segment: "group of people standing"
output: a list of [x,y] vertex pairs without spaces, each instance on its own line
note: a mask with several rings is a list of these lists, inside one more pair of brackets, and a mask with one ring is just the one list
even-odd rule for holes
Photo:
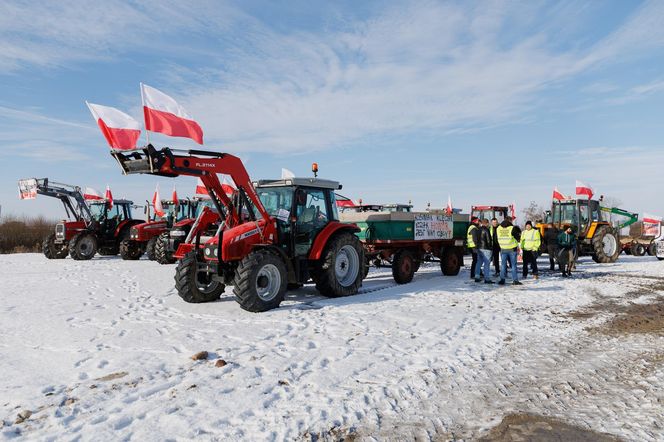
[[[467,246],[472,254],[471,272],[469,276],[477,282],[481,282],[483,276],[485,284],[493,284],[490,273],[492,263],[495,270],[494,276],[499,276],[498,285],[505,285],[508,266],[511,270],[512,285],[522,285],[518,278],[517,261],[518,250],[521,249],[523,258],[522,273],[523,280],[527,278],[530,270],[535,280],[539,278],[537,259],[539,255],[542,240],[539,230],[534,228],[531,221],[526,222],[524,230],[513,224],[511,217],[507,217],[499,224],[496,218],[490,220],[473,217],[467,232]],[[545,236],[550,264],[550,270],[555,270],[555,261],[558,261],[560,270],[565,278],[571,275],[575,258],[576,238],[571,227],[561,233],[553,226],[545,231]]]

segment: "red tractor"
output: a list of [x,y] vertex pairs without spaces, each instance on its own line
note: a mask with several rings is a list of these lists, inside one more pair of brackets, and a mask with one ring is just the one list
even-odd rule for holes
[[192,218],[197,202],[187,199],[179,199],[178,201],[166,200],[162,200],[162,206],[165,213],[164,216],[160,216],[155,213],[150,217],[150,203],[147,204],[147,216],[150,221],[132,226],[130,230],[129,237],[121,242],[120,247],[120,253],[123,259],[137,259],[141,256],[132,252],[138,248],[143,249],[150,260],[155,260],[155,247],[160,235],[166,233],[172,228],[174,224],[183,220]]
[[[69,254],[74,260],[89,260],[98,252],[102,255],[118,255],[121,241],[129,236],[130,227],[145,221],[132,218],[131,210],[134,202],[126,200],[115,200],[111,203],[105,200],[86,201],[83,196],[80,187],[53,182],[49,182],[48,178],[38,179],[20,180],[19,185],[22,191],[26,188],[34,189],[39,194],[60,199],[65,207],[69,220],[64,220],[56,224],[54,233],[48,236],[44,241],[43,248],[45,256],[50,259],[63,259]],[[139,256],[144,252],[140,250]]]
[[[334,192],[342,187],[339,183],[315,178],[298,178],[252,182],[241,160],[230,154],[198,150],[178,151],[168,148],[156,150],[151,144],[142,149],[126,153],[111,151],[125,174],[145,173],[171,177],[186,175],[200,177],[206,188],[222,221],[216,235],[203,243],[197,238],[190,251],[178,262],[174,283],[179,294],[186,302],[208,302],[218,299],[227,285],[233,285],[235,298],[243,309],[255,313],[277,308],[283,300],[288,284],[301,285],[312,279],[321,294],[333,297],[352,295],[357,293],[362,283],[364,260],[363,249],[355,233],[359,231],[356,225],[339,223]],[[237,192],[232,201],[224,192],[218,174],[228,174],[234,182]]]

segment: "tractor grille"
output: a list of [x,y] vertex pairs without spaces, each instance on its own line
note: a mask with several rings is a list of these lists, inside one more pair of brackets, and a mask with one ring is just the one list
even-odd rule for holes
[[55,236],[57,240],[64,240],[65,238],[65,228],[64,224],[60,223],[55,225]]

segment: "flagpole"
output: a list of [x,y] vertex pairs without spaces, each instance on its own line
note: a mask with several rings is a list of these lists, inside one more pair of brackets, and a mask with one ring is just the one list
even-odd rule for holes
[[[147,145],[150,145],[149,132],[148,128],[147,127],[147,123],[145,120],[145,104],[144,89],[144,85],[141,81],[140,84],[141,95],[142,105],[142,109],[144,117],[144,124],[146,135]],[[153,164],[150,152],[148,149],[147,153],[148,159],[150,166],[150,172],[154,174],[154,171]]]

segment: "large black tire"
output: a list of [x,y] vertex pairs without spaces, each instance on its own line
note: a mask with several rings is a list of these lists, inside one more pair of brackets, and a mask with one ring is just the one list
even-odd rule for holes
[[627,247],[623,249],[623,250],[626,255],[630,255],[632,254],[631,250],[631,246],[629,247]]
[[646,253],[646,249],[644,245],[636,242],[631,245],[631,254],[635,256],[644,256]]
[[647,248],[647,254],[650,256],[656,256],[656,241],[655,243],[654,241],[650,243]]
[[198,303],[209,302],[217,300],[225,290],[225,285],[218,281],[212,280],[211,276],[207,273],[198,271],[199,267],[196,252],[192,251],[186,255],[180,260],[176,269],[175,280],[175,286],[180,297],[185,301],[189,303]]
[[123,260],[137,260],[143,255],[144,251],[141,243],[133,240],[125,239],[121,241],[119,249],[120,250],[120,254]]
[[349,232],[341,232],[329,239],[320,260],[316,265],[316,289],[322,294],[329,297],[339,297],[353,295],[358,292],[363,280],[364,250],[357,236]]
[[267,250],[263,249],[250,252],[239,264],[236,270],[234,280],[234,294],[236,300],[244,310],[252,312],[262,312],[277,308],[283,300],[288,285],[286,267],[281,257]]
[[176,260],[173,256],[172,252],[169,251],[168,244],[169,240],[169,236],[167,232],[160,234],[155,243],[154,252],[155,260],[161,264],[173,264]]
[[148,259],[154,261],[155,259],[155,247],[158,237],[152,237],[147,243],[146,245],[145,252]]
[[119,246],[114,246],[108,247],[102,247],[98,249],[98,253],[103,256],[114,256],[119,254]]
[[448,276],[455,276],[459,274],[462,263],[462,259],[456,249],[451,247],[447,247],[443,249],[440,259],[440,264],[443,275]]
[[614,230],[610,226],[604,225],[598,228],[592,239],[592,246],[594,251],[593,258],[597,263],[612,263],[617,261],[621,251],[620,243]]
[[93,233],[87,232],[82,232],[75,235],[69,242],[69,255],[75,260],[89,260],[97,253],[97,238]]
[[415,273],[415,261],[413,255],[409,250],[401,249],[394,254],[392,262],[392,272],[394,280],[399,284],[405,284],[411,282]]
[[68,247],[67,243],[59,244],[55,244],[55,233],[52,233],[44,239],[42,245],[42,249],[45,256],[49,259],[64,259],[68,254]]

